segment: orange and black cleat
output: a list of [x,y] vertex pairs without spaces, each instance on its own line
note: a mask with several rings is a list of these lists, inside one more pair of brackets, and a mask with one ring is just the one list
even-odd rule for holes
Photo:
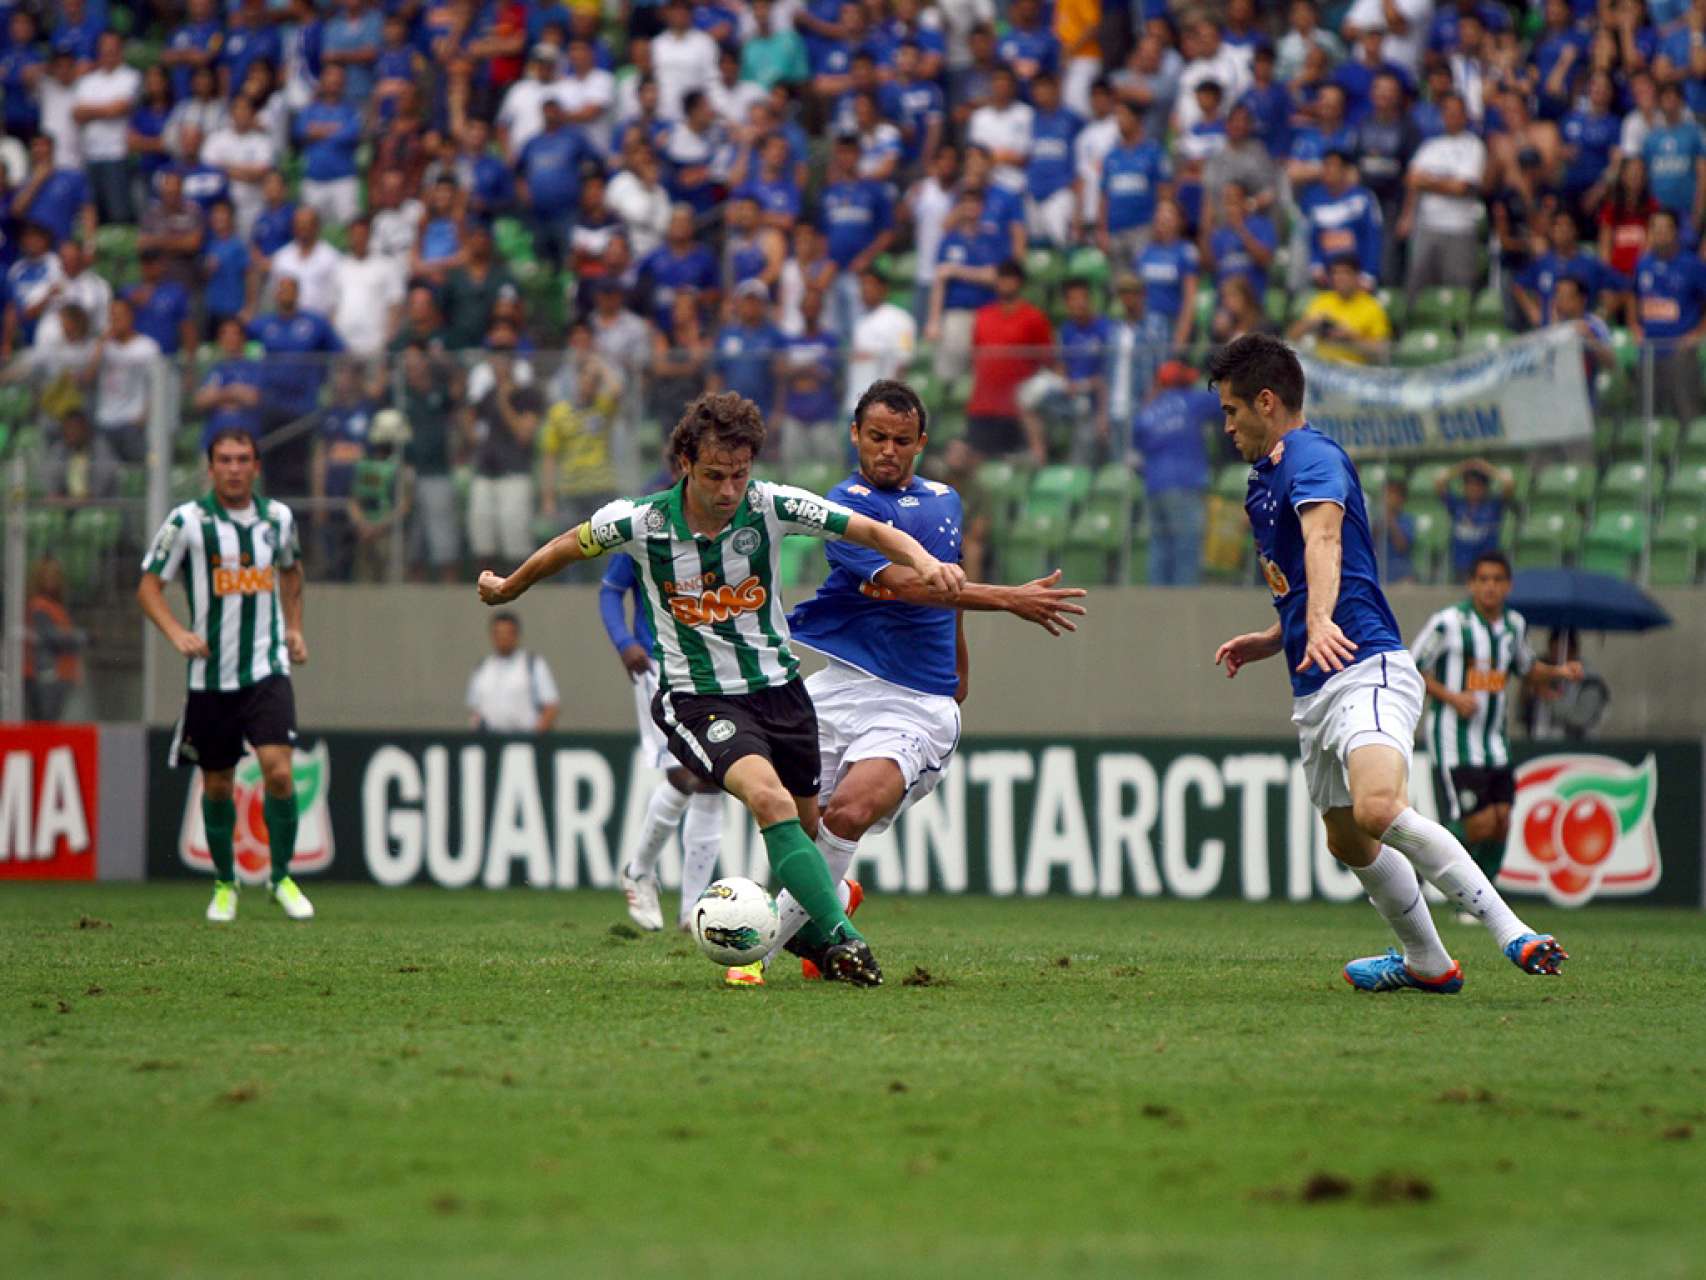
[[[862,886],[857,880],[849,878],[844,882],[848,885],[849,897],[846,911],[849,918],[855,914],[862,902],[863,896]],[[802,980],[822,980],[822,973],[818,964],[812,958],[802,957]]]

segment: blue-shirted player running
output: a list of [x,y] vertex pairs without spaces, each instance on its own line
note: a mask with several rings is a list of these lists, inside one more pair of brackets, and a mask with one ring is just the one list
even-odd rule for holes
[[[640,741],[640,756],[648,767],[665,772],[649,799],[638,844],[623,860],[619,874],[630,917],[641,928],[653,932],[663,929],[656,865],[664,847],[680,825],[683,860],[678,928],[687,930],[686,910],[709,884],[721,850],[723,803],[721,790],[695,776],[673,756],[664,733],[652,719],[651,706],[659,686],[653,654],[654,637],[643,599],[643,587],[633,560],[628,554],[613,555],[600,584],[599,608],[604,627],[633,685]],[[658,491],[670,487],[679,478],[672,469],[660,475],[650,488]]]
[[1425,689],[1378,582],[1374,547],[1356,469],[1339,445],[1304,422],[1304,375],[1294,352],[1278,339],[1252,333],[1217,352],[1208,365],[1220,397],[1227,433],[1251,467],[1246,508],[1280,621],[1265,631],[1241,635],[1221,645],[1214,658],[1233,677],[1246,664],[1285,652],[1294,689],[1293,715],[1312,801],[1322,814],[1332,855],[1352,869],[1403,948],[1352,961],[1343,972],[1353,987],[1371,992],[1410,988],[1448,994],[1461,990],[1464,976],[1437,934],[1416,873],[1489,928],[1504,954],[1526,972],[1554,976],[1567,956],[1553,936],[1535,933],[1517,917],[1453,835],[1408,805],[1408,769]]
[[[844,878],[864,834],[880,832],[939,783],[960,737],[959,705],[967,695],[969,664],[959,610],[1003,611],[1036,623],[1055,635],[1073,630],[1083,589],[1057,587],[1059,572],[1016,587],[967,583],[951,606],[929,591],[910,570],[895,572],[889,562],[837,544],[827,552],[832,572],[815,596],[792,610],[788,623],[794,642],[825,655],[828,665],[805,681],[819,721],[821,815],[816,842],[836,882]],[[831,491],[833,502],[910,534],[942,561],[956,564],[961,556],[962,499],[952,486],[916,477],[914,467],[927,442],[928,413],[916,392],[896,380],[874,382],[857,401],[850,432],[860,468]],[[782,893],[779,943],[812,965],[826,944],[789,893]],[[728,970],[730,984],[762,983],[762,964]]]

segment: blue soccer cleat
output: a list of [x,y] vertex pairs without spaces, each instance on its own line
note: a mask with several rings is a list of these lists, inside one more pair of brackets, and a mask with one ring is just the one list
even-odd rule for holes
[[1526,973],[1542,976],[1559,976],[1562,962],[1570,958],[1552,935],[1528,933],[1518,937],[1505,946],[1504,953],[1511,961]]
[[1395,991],[1408,988],[1438,994],[1457,994],[1464,986],[1461,968],[1454,962],[1450,971],[1435,977],[1426,977],[1412,972],[1396,950],[1388,950],[1385,955],[1359,958],[1346,965],[1343,974],[1347,982],[1358,990],[1373,992]]

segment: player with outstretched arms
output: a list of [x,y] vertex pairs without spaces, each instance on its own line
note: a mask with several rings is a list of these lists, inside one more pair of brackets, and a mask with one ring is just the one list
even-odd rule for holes
[[[818,717],[823,811],[815,839],[833,878],[843,880],[864,834],[882,832],[909,806],[932,791],[941,779],[960,738],[960,708],[969,688],[969,659],[960,610],[1003,611],[1036,623],[1055,635],[1076,629],[1071,618],[1086,611],[1073,602],[1084,590],[1057,587],[1059,573],[1015,587],[967,582],[950,606],[912,570],[846,541],[825,544],[832,572],[817,593],[790,613],[793,640],[826,656],[828,665],[805,681]],[[927,442],[928,414],[919,396],[901,381],[879,380],[857,402],[849,432],[859,468],[829,492],[831,501],[911,535],[934,557],[955,562],[961,555],[962,500],[952,486],[916,477],[915,465]],[[819,973],[827,941],[808,920],[801,906],[786,892],[779,899],[782,921],[777,943],[801,957],[807,976]],[[728,970],[730,984],[762,983],[764,962]]]
[[[299,822],[291,758],[296,732],[291,664],[306,664],[308,653],[302,629],[303,579],[295,517],[286,505],[253,493],[259,465],[254,438],[245,430],[218,431],[206,448],[212,489],[203,496],[175,507],[157,533],[145,558],[136,598],[146,616],[188,662],[188,696],[170,746],[170,766],[192,765],[202,770],[202,816],[216,880],[206,919],[229,924],[236,916],[234,769],[243,757],[245,739],[254,747],[263,776],[263,810],[271,857],[268,893],[293,920],[311,920],[314,907],[288,874]],[[191,618],[188,628],[177,620],[165,598],[164,583],[181,575]]]
[[660,685],[651,710],[677,759],[742,801],[760,828],[771,868],[831,942],[824,956],[826,974],[860,985],[879,986],[882,973],[865,940],[849,920],[816,844],[819,766],[816,716],[799,674],[778,589],[780,541],[789,533],[853,541],[913,570],[925,586],[951,601],[964,584],[963,571],[930,555],[912,537],[802,489],[753,480],[751,468],[765,440],[765,427],[757,405],[735,393],[711,393],[693,400],[673,432],[670,448],[684,475],[675,486],[644,498],[616,500],[542,547],[507,578],[488,571],[479,577],[479,595],[487,605],[505,604],[567,565],[631,546],[654,631]]
[[1292,677],[1293,713],[1312,801],[1323,816],[1330,852],[1352,870],[1403,948],[1348,963],[1343,975],[1357,990],[1386,991],[1407,988],[1447,994],[1461,991],[1464,976],[1439,937],[1422,893],[1418,872],[1460,909],[1485,924],[1508,959],[1530,974],[1555,975],[1567,955],[1551,935],[1536,933],[1519,919],[1452,834],[1408,805],[1408,770],[1425,688],[1378,582],[1374,548],[1357,471],[1340,446],[1304,422],[1304,374],[1294,352],[1278,339],[1252,333],[1218,351],[1208,365],[1221,400],[1227,434],[1252,467],[1245,506],[1280,621],[1266,631],[1241,635],[1221,645],[1214,656],[1232,678],[1245,664],[1284,653]]

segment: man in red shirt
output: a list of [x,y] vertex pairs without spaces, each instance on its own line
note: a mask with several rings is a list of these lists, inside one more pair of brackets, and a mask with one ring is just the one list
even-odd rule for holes
[[1025,279],[1023,268],[1012,259],[998,266],[996,281],[997,300],[980,308],[975,315],[972,337],[973,359],[973,386],[967,406],[967,442],[980,457],[995,457],[1028,450],[1039,465],[1046,461],[1046,446],[1041,423],[1032,415],[1022,414],[1018,399],[1019,386],[1038,371],[1054,363],[1054,335],[1049,320],[1041,310],[1020,296]]

